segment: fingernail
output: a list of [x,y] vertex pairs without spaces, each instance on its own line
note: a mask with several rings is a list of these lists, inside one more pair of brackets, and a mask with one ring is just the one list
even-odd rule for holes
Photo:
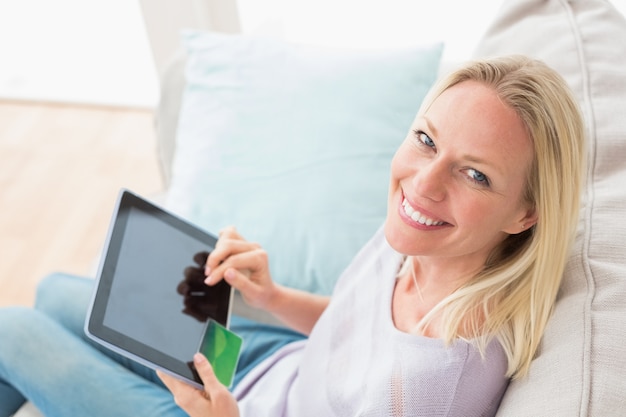
[[198,364],[202,363],[205,359],[205,357],[199,352],[195,354],[193,358],[195,363]]
[[209,276],[211,272],[211,268],[207,265],[206,267],[205,265],[205,272],[204,270],[205,276],[209,277],[207,276]]
[[209,275],[204,281],[204,282],[206,285],[210,285],[212,281],[212,277]]

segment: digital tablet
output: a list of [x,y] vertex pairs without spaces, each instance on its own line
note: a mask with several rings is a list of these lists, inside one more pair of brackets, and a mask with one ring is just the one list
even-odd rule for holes
[[224,281],[212,287],[204,285],[204,266],[206,258],[217,242],[216,237],[128,190],[121,190],[115,208],[98,273],[96,286],[85,324],[85,332],[90,338],[114,351],[154,369],[158,369],[180,378],[200,388],[202,383],[193,365],[193,357],[196,352],[203,352],[213,365],[217,378],[228,387],[232,382],[242,340],[228,329],[233,293],[233,289]]

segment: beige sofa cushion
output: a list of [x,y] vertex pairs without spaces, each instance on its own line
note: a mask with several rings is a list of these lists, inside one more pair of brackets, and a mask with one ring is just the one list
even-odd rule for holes
[[626,414],[626,132],[626,20],[610,3],[600,0],[507,0],[474,54],[478,57],[515,53],[523,53],[543,60],[562,74],[570,84],[579,100],[588,126],[589,151],[588,182],[577,241],[566,272],[554,315],[545,334],[540,353],[533,363],[528,378],[513,382],[505,395],[498,416],[609,416]]

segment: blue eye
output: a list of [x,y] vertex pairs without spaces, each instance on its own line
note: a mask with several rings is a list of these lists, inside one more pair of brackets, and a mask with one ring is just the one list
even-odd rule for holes
[[467,170],[468,175],[472,181],[473,181],[481,185],[483,185],[487,186],[490,184],[488,179],[486,175],[481,172],[471,168]]
[[418,141],[427,146],[431,148],[435,148],[435,144],[433,140],[425,133],[423,131],[415,130],[414,133]]

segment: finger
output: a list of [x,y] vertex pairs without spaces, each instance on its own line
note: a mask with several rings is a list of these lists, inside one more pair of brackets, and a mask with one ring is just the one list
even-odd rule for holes
[[[229,240],[224,241],[220,244],[218,244],[208,257],[204,272],[207,277],[213,273],[217,268],[232,257],[232,256],[246,252],[253,251],[259,248],[259,245],[255,243],[239,240]],[[222,278],[221,273],[220,276],[213,279],[212,277],[211,282],[216,282]]]
[[224,260],[228,255],[254,249],[260,247],[259,243],[251,242],[246,240],[229,238],[221,238],[216,244],[215,248],[213,250],[209,255],[207,259],[207,263],[218,263]]
[[228,226],[221,229],[218,233],[218,237],[221,238],[223,237],[237,239],[244,239],[238,232],[234,226]]
[[179,392],[179,385],[180,381],[173,377],[157,369],[156,373],[157,375],[168,389],[172,392],[172,394],[176,395],[176,392]]
[[266,251],[258,246],[253,246],[249,250],[233,254],[226,259],[223,263],[218,266],[219,269],[224,269],[233,268],[238,270],[241,272],[246,271],[252,271],[260,273],[268,269],[268,256]]
[[173,395],[176,403],[178,405],[190,415],[202,415],[202,413],[206,411],[206,402],[209,401],[209,397],[206,391],[197,389],[161,371],[157,371],[158,376]]
[[221,281],[224,277],[225,272],[230,269],[234,269],[248,277],[257,272],[262,273],[267,270],[267,259],[266,252],[257,246],[246,251],[234,254],[232,254],[216,267],[210,271],[210,274],[204,282],[208,285],[214,285]]
[[203,383],[206,392],[209,398],[211,397],[212,393],[219,390],[223,390],[224,386],[220,383],[215,374],[211,365],[207,359],[204,355],[200,353],[196,353],[193,358],[195,367]]
[[185,383],[179,379],[172,376],[162,371],[156,370],[157,375],[172,394],[175,398],[180,399],[195,397],[203,394],[200,391]]
[[224,280],[234,288],[241,292],[243,294],[249,295],[253,295],[253,293],[258,291],[258,285],[250,280],[251,272],[248,270],[241,271],[233,268],[228,268],[224,273]]

